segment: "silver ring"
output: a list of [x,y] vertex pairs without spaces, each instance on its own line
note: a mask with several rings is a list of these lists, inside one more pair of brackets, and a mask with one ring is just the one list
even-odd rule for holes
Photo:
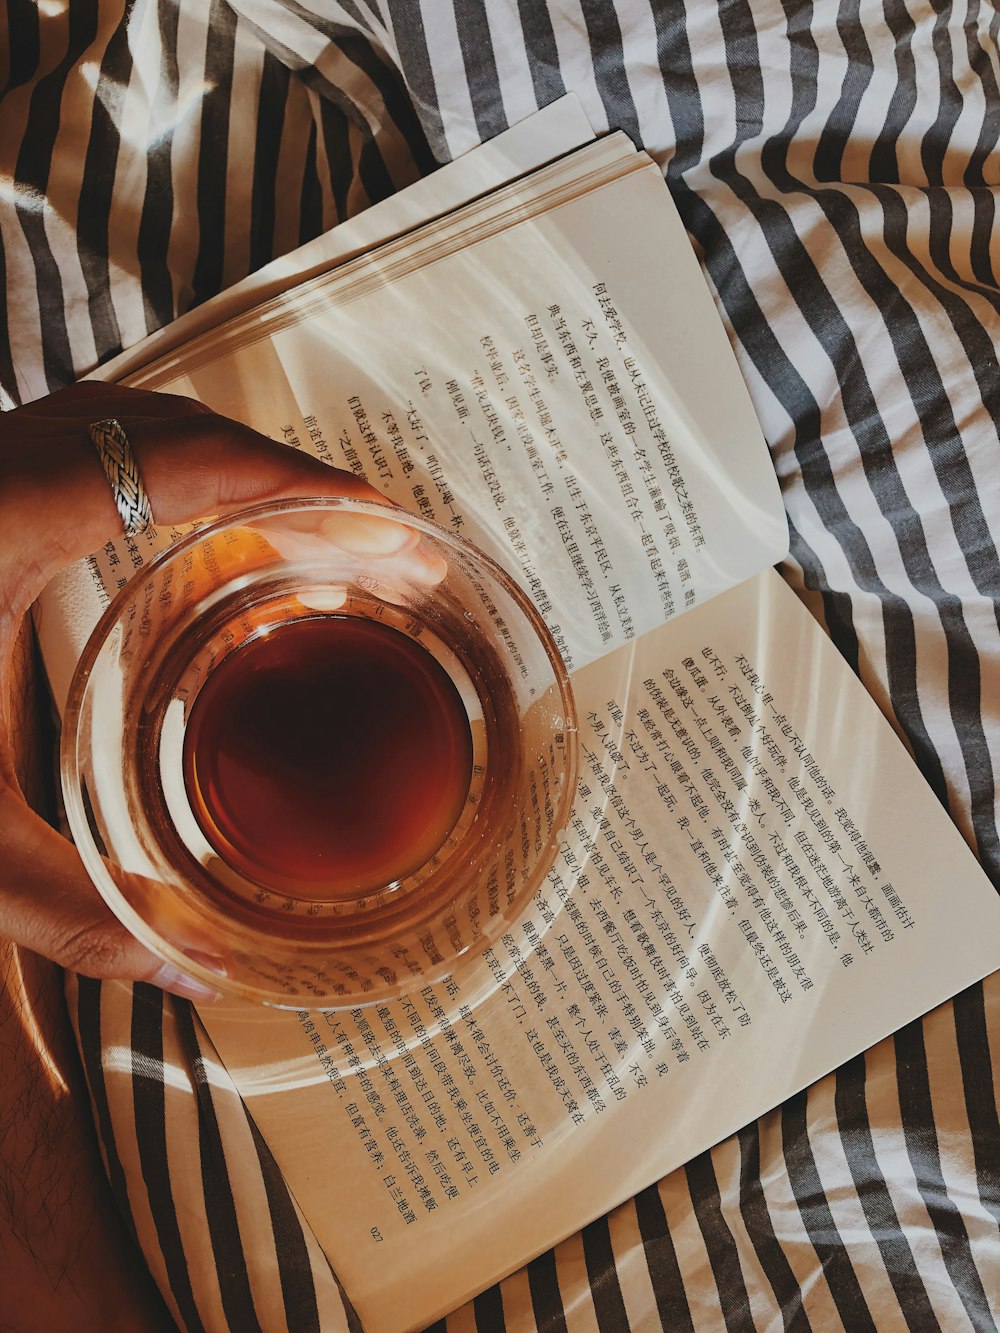
[[88,433],[100,457],[103,469],[110,485],[115,503],[124,525],[125,535],[134,536],[153,526],[151,509],[132,450],[121,424],[114,418],[92,423],[88,428]]

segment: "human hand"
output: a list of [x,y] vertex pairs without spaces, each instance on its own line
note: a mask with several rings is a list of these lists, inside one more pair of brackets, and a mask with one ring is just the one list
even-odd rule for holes
[[[179,995],[204,1000],[211,993],[147,951],[112,915],[94,887],[74,847],[28,807],[19,788],[12,759],[7,701],[12,648],[19,624],[42,589],[63,567],[97,549],[123,528],[86,427],[110,416],[120,421],[132,447],[157,523],[167,526],[296,495],[334,495],[381,500],[385,498],[349,472],[334,469],[215,414],[193,400],[115,386],[81,383],[0,417],[0,901],[0,935],[73,970],[94,977],[148,980]],[[400,526],[397,546],[385,555],[424,582],[435,583],[443,572],[414,548],[410,532]],[[392,525],[359,517],[348,530],[332,535],[338,544],[364,549],[370,541],[395,543]]]

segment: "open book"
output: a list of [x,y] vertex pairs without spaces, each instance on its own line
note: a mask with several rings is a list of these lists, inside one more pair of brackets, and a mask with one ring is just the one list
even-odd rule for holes
[[[375,1333],[421,1327],[873,1043],[1000,965],[1000,902],[881,714],[810,616],[770,567],[786,554],[787,533],[777,482],[732,352],[658,167],[618,133],[587,144],[572,103],[549,110],[128,353],[103,373],[142,386],[189,394],[293,446],[364,475],[391,498],[459,531],[507,566],[531,595],[572,667],[581,727],[581,774],[575,812],[547,884],[508,932],[472,966],[402,1001],[346,1013],[288,1015],[230,1004],[201,1017],[365,1326]],[[43,652],[59,698],[87,630],[131,562],[114,543],[49,589],[39,618]]]

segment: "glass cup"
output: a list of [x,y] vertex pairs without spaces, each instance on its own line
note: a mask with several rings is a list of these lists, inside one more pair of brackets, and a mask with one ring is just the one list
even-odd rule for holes
[[505,572],[470,544],[424,519],[387,505],[347,499],[302,499],[258,506],[200,528],[140,569],[109,606],[85,648],[71,686],[63,729],[62,778],[69,826],[90,874],[112,911],[152,953],[225,994],[282,1007],[342,1008],[378,1002],[440,979],[496,939],[536,892],[551,867],[576,789],[577,723],[567,672],[542,618]]

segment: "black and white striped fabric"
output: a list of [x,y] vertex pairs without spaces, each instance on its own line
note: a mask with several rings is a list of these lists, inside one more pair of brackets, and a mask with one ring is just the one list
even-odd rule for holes
[[[0,63],[0,236],[5,328],[0,344],[0,389],[8,406],[66,383],[244,274],[572,89],[597,129],[622,127],[661,163],[727,325],[779,473],[793,535],[785,572],[910,746],[924,775],[1000,886],[996,772],[1000,763],[1000,365],[996,223],[1000,122],[997,11],[985,0],[830,0],[287,0],[8,0]],[[1000,1040],[1000,983],[996,977],[958,997],[546,1254],[445,1321],[448,1330],[561,1330],[994,1329],[1000,1326],[1000,1125],[991,1044]],[[341,1330],[359,1323],[190,1009],[150,989],[78,981],[68,989],[112,1184],[179,1325],[188,1330]]]

